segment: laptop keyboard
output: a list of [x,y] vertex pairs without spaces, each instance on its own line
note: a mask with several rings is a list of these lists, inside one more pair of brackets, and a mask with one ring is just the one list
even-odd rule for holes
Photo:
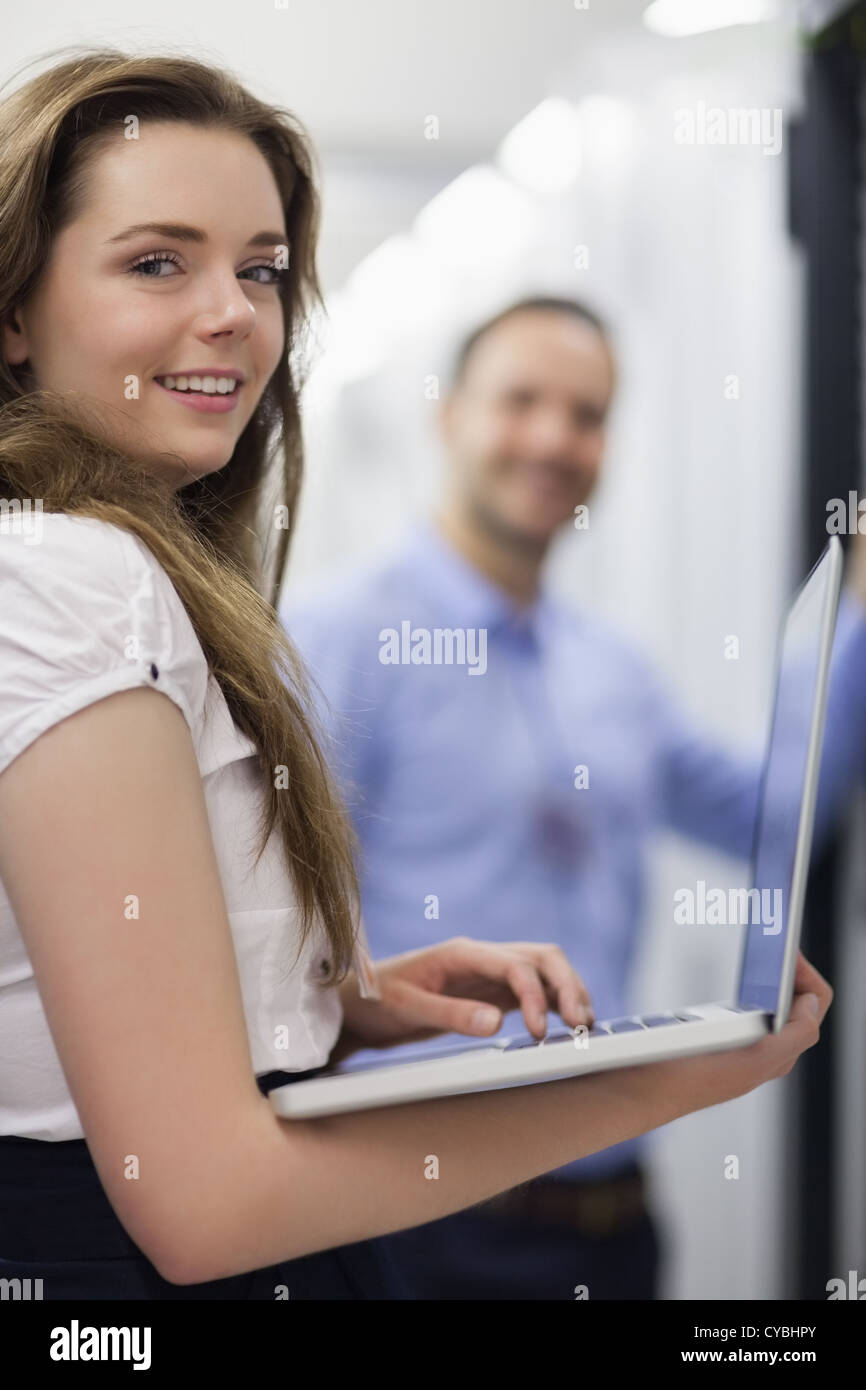
[[[636,1031],[694,1021],[702,1021],[699,1016],[682,1010],[669,1013],[653,1014],[600,1021],[587,1031],[590,1038]],[[515,1036],[502,1050],[508,1052],[530,1047],[540,1047],[567,1041],[573,1043],[574,1039],[574,1030],[561,1028],[548,1033],[541,1041],[528,1033]]]

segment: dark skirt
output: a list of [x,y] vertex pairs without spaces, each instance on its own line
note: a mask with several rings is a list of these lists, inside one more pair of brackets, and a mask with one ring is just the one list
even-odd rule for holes
[[[174,1285],[165,1280],[128,1235],[107,1198],[85,1140],[47,1141],[0,1135],[0,1279],[32,1281],[21,1285],[21,1297],[47,1300],[160,1299],[295,1300],[412,1299],[412,1295],[385,1241],[380,1238],[327,1250],[232,1277],[190,1285]],[[314,1075],[321,1069],[303,1073],[273,1073],[257,1078],[261,1092]]]

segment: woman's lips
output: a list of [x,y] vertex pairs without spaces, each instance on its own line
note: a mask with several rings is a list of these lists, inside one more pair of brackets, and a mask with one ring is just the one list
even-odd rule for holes
[[202,392],[198,392],[171,390],[155,379],[155,383],[167,395],[193,409],[206,413],[225,413],[234,409],[239,398],[241,383],[237,383],[235,390],[229,394],[215,394],[209,395]]

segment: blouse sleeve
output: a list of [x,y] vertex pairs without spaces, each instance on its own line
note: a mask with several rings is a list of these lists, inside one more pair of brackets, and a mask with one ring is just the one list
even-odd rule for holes
[[110,694],[142,685],[162,691],[179,706],[195,739],[200,728],[207,683],[207,665],[185,609],[164,570],[139,539],[115,525],[92,518],[53,513],[40,516],[40,529],[29,536],[0,529],[0,772],[51,726]]

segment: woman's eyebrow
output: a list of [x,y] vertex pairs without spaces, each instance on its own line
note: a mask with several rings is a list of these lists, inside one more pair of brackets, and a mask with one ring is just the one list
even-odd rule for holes
[[[186,224],[174,223],[149,222],[135,224],[112,237],[104,244],[110,245],[126,241],[143,234],[151,234],[173,239],[203,244],[208,241],[207,235],[201,230]],[[262,231],[249,238],[247,245],[265,247],[284,244],[286,239],[286,233]]]

